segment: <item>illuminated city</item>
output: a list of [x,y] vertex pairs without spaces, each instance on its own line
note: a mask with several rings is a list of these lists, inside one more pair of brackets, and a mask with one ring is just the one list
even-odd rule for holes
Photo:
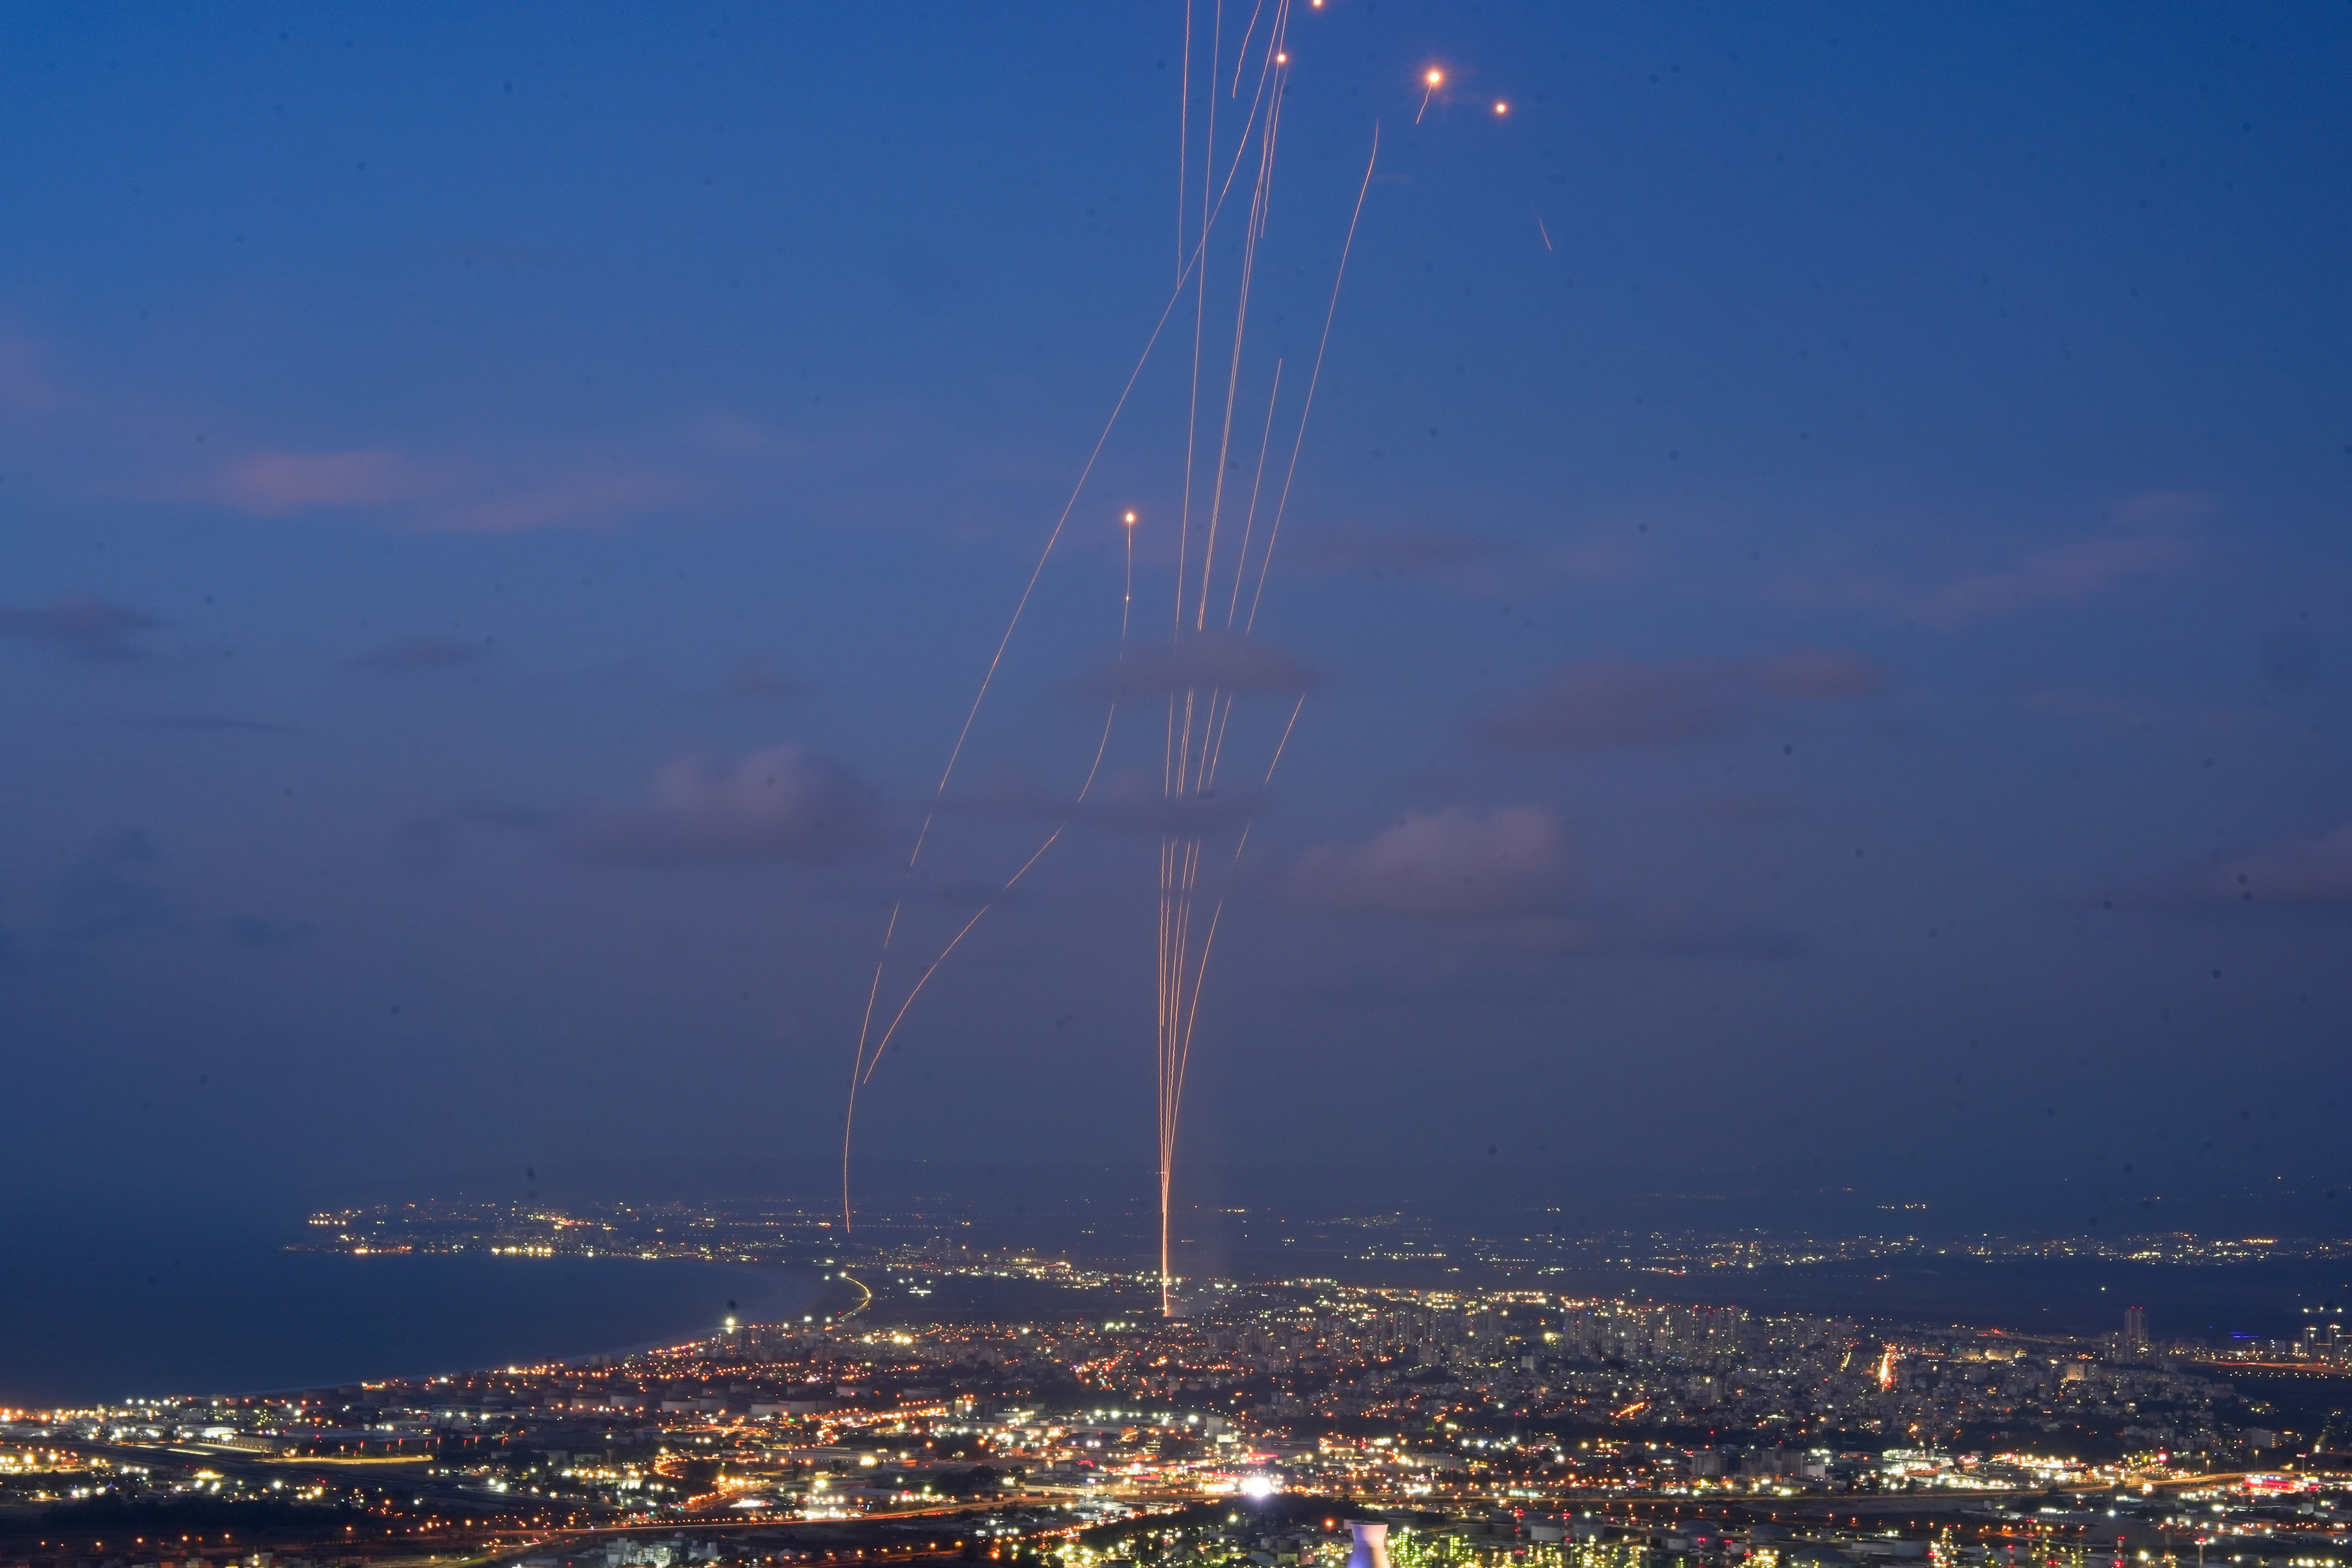
[[[612,1563],[851,1562],[942,1556],[1061,1563],[1341,1560],[1349,1519],[1386,1520],[1396,1563],[1843,1563],[1924,1556],[1934,1562],[2193,1563],[2197,1552],[2298,1563],[2352,1563],[2352,1352],[2338,1309],[2310,1317],[2293,1340],[2214,1343],[2164,1333],[2136,1306],[2099,1336],[1897,1323],[1558,1292],[1537,1282],[1440,1289],[1304,1279],[1181,1281],[1181,1316],[1160,1317],[1157,1270],[1111,1271],[1028,1250],[990,1250],[917,1213],[877,1213],[872,1228],[931,1237],[828,1255],[823,1211],[677,1205],[575,1215],[542,1205],[425,1204],[313,1216],[309,1228],[356,1255],[483,1248],[524,1267],[567,1246],[803,1254],[815,1275],[806,1310],[782,1321],[724,1320],[705,1338],[635,1352],[238,1398],[159,1398],[79,1410],[8,1412],[0,1481],[17,1519],[89,1521],[74,1557],[128,1565],[167,1558],[146,1540],[104,1542],[142,1514],[198,1522],[169,1562]],[[2121,1256],[2245,1247],[2173,1236],[2126,1243]],[[1899,1256],[1887,1237],[1842,1249]],[[66,1552],[37,1537],[19,1552]]]
[[1457,0],[403,1],[14,0],[0,24],[0,1568],[2352,1568],[2352,5]]

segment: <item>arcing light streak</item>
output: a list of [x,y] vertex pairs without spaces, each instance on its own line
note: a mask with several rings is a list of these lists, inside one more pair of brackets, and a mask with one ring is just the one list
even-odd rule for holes
[[[910,879],[971,730],[1018,626],[1093,469],[1183,291],[1185,278],[1180,276],[1087,459],[1076,484],[1050,531],[992,658],[935,789],[901,876]],[[873,1021],[883,976],[905,903],[905,881],[888,916],[861,1022],[845,1113],[842,1167],[845,1236],[854,1227],[854,1214],[848,1181],[857,1089],[870,1074],[871,1061],[879,1058],[880,1046],[874,1046],[869,1058]],[[947,953],[943,952],[924,971],[892,1021],[891,1033]],[[1013,876],[1016,881],[1058,837],[1066,822],[1055,829]],[[947,945],[950,952],[978,919],[977,914]],[[1198,249],[1185,272],[1202,261]],[[1122,602],[1122,637],[1129,612]],[[1099,744],[1094,763],[1098,766],[1103,751]]]
[[1185,240],[1186,163],[1189,149],[1189,116],[1190,85],[1192,51],[1192,35],[1193,8],[1192,0],[1185,0],[1182,58],[1180,86],[1180,127],[1176,250],[1179,269],[1176,287],[1181,290],[1187,268]]
[[[883,1054],[932,975],[1002,897],[1020,882],[1066,831],[1073,817],[1066,816],[1030,856],[949,940],[910,988],[886,1029],[873,1046],[857,1085],[870,1082]],[[1132,600],[1134,512],[1129,511],[1124,520],[1126,559],[1121,605],[1118,659],[1124,664]],[[1097,750],[1073,801],[1073,812],[1087,799],[1106,753],[1119,704],[1115,697],[1109,702]]]
[[1377,162],[1380,138],[1379,126],[1375,121],[1372,146],[1335,275],[1333,288],[1283,486],[1273,518],[1244,633],[1254,630],[1263,595],[1267,571],[1292,488],[1307,427],[1328,346],[1342,282],[1369,187]]
[[1203,549],[1201,586],[1196,607],[1195,631],[1204,628],[1232,443],[1233,424],[1258,242],[1263,234],[1267,213],[1273,162],[1278,131],[1281,97],[1277,77],[1273,101],[1268,110],[1265,132],[1261,137],[1260,171],[1252,194],[1251,210],[1244,233],[1244,248],[1218,451],[1217,466]]
[[[989,663],[935,788],[902,872],[902,883],[888,917],[862,1016],[845,1103],[842,1162],[844,1234],[855,1225],[850,1192],[850,1163],[857,1089],[870,1078],[874,1061],[940,964],[1003,891],[1010,889],[1059,837],[1067,822],[1058,826],[987,904],[950,939],[944,950],[923,970],[877,1045],[873,1031],[884,976],[905,906],[907,887],[919,860],[944,795],[1014,634],[1087,482],[1196,267],[1205,272],[1207,247],[1265,102],[1263,70],[1260,89],[1222,183],[1213,180],[1213,159],[1204,159],[1203,228],[1189,257],[1181,257],[1178,278],[1044,544]],[[1108,732],[1109,719],[1094,761],[1098,769]],[[1191,5],[1187,2],[1188,71]],[[1128,611],[1122,601],[1122,638]]]
[[[1200,996],[1225,900],[1225,891],[1219,891],[1196,965],[1192,970],[1189,1000],[1182,998],[1182,970],[1178,970],[1178,999],[1183,1016],[1181,1037],[1173,1053],[1163,1051],[1161,1061],[1160,1158],[1159,1178],[1161,1215],[1160,1246],[1160,1283],[1163,1316],[1174,1315],[1174,1283],[1170,1249],[1173,1156],[1183,1090],[1198,1016]],[[1307,698],[1301,693],[1273,752],[1261,787],[1270,786]],[[1226,869],[1228,880],[1244,851],[1253,823],[1244,823]],[[1192,862],[1197,866],[1198,840],[1192,841]],[[1184,919],[1189,926],[1189,902]]]
[[[1218,561],[1255,268],[1268,220],[1286,73],[1291,0],[1256,0],[1237,58],[1231,95],[1235,97],[1260,17],[1271,11],[1256,89],[1221,181],[1215,172],[1217,121],[1213,86],[1222,70],[1222,0],[1213,10],[1199,233],[1188,236],[1192,4],[1186,0],[1185,110],[1180,116],[1178,272],[1172,289],[1047,536],[967,710],[904,865],[863,1010],[845,1112],[842,1172],[845,1235],[854,1224],[850,1173],[856,1100],[929,982],[980,922],[1062,837],[1098,777],[1118,710],[1115,698],[1071,810],[922,968],[881,1026],[883,984],[918,865],[980,714],[1049,562],[1156,346],[1189,286],[1196,307],[1170,635],[1181,646],[1190,608],[1192,635],[1205,635]],[[1223,868],[1223,879],[1195,951],[1195,900],[1206,847],[1201,829],[1166,835],[1160,844],[1157,1020],[1161,1297],[1164,1314],[1175,1310],[1171,1243],[1172,1177],[1182,1100],[1207,973],[1227,894],[1252,831],[1245,822]],[[1258,156],[1240,250],[1225,393],[1215,448],[1217,469],[1202,518],[1197,593],[1192,601],[1194,484],[1201,450],[1200,382],[1212,238],[1254,138]],[[1284,363],[1276,360],[1238,550],[1234,551],[1223,630],[1253,632],[1295,480],[1344,277],[1379,153],[1376,124],[1371,156],[1354,204],[1279,493],[1256,557],[1251,605],[1244,620],[1238,601],[1252,559]],[[1181,800],[1213,794],[1231,729],[1235,691],[1188,689],[1170,691],[1163,737],[1163,796]],[[1120,623],[1120,658],[1124,660],[1131,618],[1135,516],[1129,513]],[[1274,746],[1260,788],[1270,786],[1304,707],[1301,694]]]
[[[1201,998],[1225,897],[1221,891],[1193,955],[1194,900],[1202,858],[1198,836],[1169,836],[1162,840],[1160,868],[1158,1035],[1161,1300],[1163,1316],[1176,1312],[1172,1245],[1172,1174],[1191,1050],[1197,1033]],[[1181,703],[1171,694],[1163,763],[1163,794],[1200,796],[1213,787],[1229,729],[1234,693],[1187,689]],[[1230,460],[1231,423],[1251,279],[1272,170],[1270,148],[1262,142],[1259,180],[1245,236],[1237,295],[1234,355],[1218,457],[1218,486],[1211,500],[1193,630],[1202,632],[1212,584],[1224,472]],[[1245,633],[1255,626],[1281,522],[1293,485],[1346,267],[1377,160],[1378,130],[1349,223],[1281,492],[1260,558]],[[1237,618],[1240,581],[1248,573],[1250,542],[1274,409],[1271,402],[1242,544],[1234,563],[1225,629]],[[1268,785],[1303,707],[1303,695],[1286,723],[1266,772]],[[1181,548],[1176,605],[1181,631],[1186,566]],[[1226,870],[1228,884],[1249,837],[1245,825]],[[1278,12],[1270,51],[1278,53],[1283,15]],[[1277,122],[1270,111],[1265,142],[1271,142]],[[1197,358],[1193,405],[1197,408]]]
[[1257,21],[1264,9],[1264,0],[1255,0],[1251,16],[1237,50],[1236,66],[1229,96],[1237,97],[1239,78],[1245,68],[1249,41],[1254,35]]

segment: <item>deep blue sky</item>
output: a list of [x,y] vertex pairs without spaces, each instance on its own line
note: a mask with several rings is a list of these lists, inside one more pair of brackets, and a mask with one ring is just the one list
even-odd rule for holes
[[[1234,884],[1200,1027],[1188,1160],[1549,1161],[1672,1185],[1686,1169],[1827,1153],[1893,1188],[1975,1168],[2063,1173],[2121,1204],[2244,1183],[2336,1181],[2352,993],[2352,13],[2340,6],[1443,6],[1338,0],[1300,10],[1236,426],[1302,384],[1376,124],[1381,138],[1260,625],[1262,653],[1320,670]],[[17,8],[0,75],[0,1031],[11,1167],[59,1192],[89,1173],[318,1183],[605,1153],[802,1154],[830,1141],[894,870],[1013,602],[1174,280],[1182,8],[1115,6]],[[940,973],[865,1102],[877,1155],[1150,1158],[1154,839],[1160,721],[1132,708],[1105,762],[1106,798]],[[1191,316],[1179,310],[1075,510],[950,794],[906,950],[940,940],[1086,771],[1119,605],[1118,514],[1139,510],[1138,616],[1164,628],[1181,484]],[[1217,397],[1245,175],[1213,247],[1204,383]],[[1232,744],[1261,768],[1289,700],[1244,699]],[[1192,175],[1198,177],[1212,5],[1196,0]],[[1228,0],[1221,77],[1249,13]]]

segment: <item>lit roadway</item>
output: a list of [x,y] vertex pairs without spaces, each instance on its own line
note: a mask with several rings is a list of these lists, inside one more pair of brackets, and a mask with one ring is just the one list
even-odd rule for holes
[[[913,1509],[893,1509],[835,1519],[803,1519],[787,1516],[717,1519],[706,1516],[678,1517],[601,1526],[554,1528],[532,1531],[526,1541],[467,1561],[483,1568],[507,1568],[557,1543],[575,1552],[597,1539],[636,1534],[733,1532],[777,1533],[795,1530],[835,1531],[926,1520],[948,1521],[1011,1509],[1049,1507],[1069,1500],[1064,1497],[1024,1492],[986,1500]],[[875,1563],[952,1557],[961,1553],[961,1540],[938,1545],[873,1548]],[[1051,1538],[1084,1529],[1088,1521],[1074,1521],[1064,1527],[1026,1531],[1024,1539]],[[827,1557],[862,1551],[845,1543],[823,1552]]]
[[428,1453],[405,1461],[338,1462],[332,1458],[282,1457],[199,1445],[114,1443],[59,1438],[55,1446],[113,1462],[192,1477],[199,1469],[252,1483],[281,1483],[289,1489],[310,1484],[343,1489],[371,1480],[404,1498],[445,1510],[456,1507],[476,1516],[494,1507],[513,1506],[510,1500],[427,1473],[436,1457]]

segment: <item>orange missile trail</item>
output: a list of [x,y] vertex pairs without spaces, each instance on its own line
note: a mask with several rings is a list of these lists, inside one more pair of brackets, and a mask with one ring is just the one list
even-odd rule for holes
[[1181,289],[1186,268],[1186,226],[1187,160],[1189,153],[1189,124],[1190,80],[1192,55],[1192,0],[1185,0],[1182,58],[1180,86],[1180,126],[1176,253],[1179,269],[1177,287]]
[[[1062,836],[1073,818],[1066,816],[1030,856],[954,934],[924,970],[908,994],[867,1058],[858,1086],[870,1081],[884,1052],[932,975],[1002,897],[1018,884]],[[1138,514],[1130,510],[1124,514],[1125,561],[1118,659],[1125,662],[1131,611],[1134,532]],[[1085,803],[1099,773],[1118,710],[1116,698],[1109,703],[1097,749],[1073,802],[1073,810]]]
[[1229,96],[1237,98],[1239,79],[1246,65],[1249,40],[1254,35],[1258,19],[1264,9],[1264,0],[1256,0],[1236,55],[1236,64]]
[[1274,549],[1294,482],[1304,437],[1318,386],[1346,269],[1366,196],[1377,163],[1381,128],[1375,121],[1372,147],[1343,246],[1299,420],[1282,489],[1269,529],[1268,539],[1253,597],[1252,607],[1244,627],[1244,635],[1255,630]]
[[[1201,352],[1206,316],[1206,285],[1208,267],[1204,263],[1195,275],[1195,311],[1188,408],[1184,481],[1179,521],[1177,586],[1171,635],[1181,632],[1183,606],[1182,586],[1187,567],[1197,434]],[[1222,16],[1223,0],[1216,0],[1212,30],[1211,89],[1204,146],[1204,179],[1202,205],[1204,245],[1209,226],[1210,191],[1215,148],[1216,111],[1213,83],[1221,68]]]
[[[911,924],[913,880],[950,784],[1048,564],[1151,356],[1179,307],[1190,302],[1194,314],[1169,632],[1180,662],[1186,639],[1205,637],[1213,597],[1224,597],[1222,630],[1254,632],[1295,481],[1348,263],[1378,157],[1379,126],[1339,255],[1328,305],[1277,492],[1265,493],[1286,361],[1276,358],[1245,503],[1233,478],[1244,357],[1249,348],[1255,267],[1268,226],[1289,57],[1286,36],[1296,0],[1253,0],[1227,89],[1232,99],[1253,59],[1260,68],[1254,96],[1226,153],[1213,86],[1224,73],[1223,0],[1211,6],[1208,59],[1195,62],[1192,0],[1187,0],[1178,169],[1178,270],[1172,289],[1047,536],[985,668],[907,857],[863,1009],[845,1113],[842,1173],[845,1235],[854,1220],[850,1174],[856,1101],[930,983],[987,915],[1059,842],[1097,782],[1120,711],[1113,700],[1071,807],[987,899],[949,934],[903,988],[890,982],[897,942]],[[1155,1016],[1162,1313],[1177,1310],[1172,1248],[1173,1177],[1184,1092],[1224,902],[1253,830],[1244,821],[1219,870],[1208,920],[1197,918],[1202,872],[1216,858],[1204,826],[1179,820],[1160,839]],[[1162,794],[1180,811],[1214,792],[1226,758],[1239,691],[1171,684],[1163,718]],[[1202,407],[1212,243],[1245,159],[1255,164],[1230,281],[1232,318],[1221,406]],[[1192,212],[1189,88],[1196,62],[1205,68],[1206,100],[1197,226]],[[1119,658],[1124,663],[1133,621],[1136,513],[1124,512]],[[1301,694],[1281,730],[1258,787],[1269,789],[1304,708]],[[1237,540],[1224,523],[1228,503],[1244,513]],[[1430,69],[1422,115],[1444,79]],[[1204,412],[1218,421],[1213,436],[1202,427]],[[1213,457],[1213,479],[1198,467]]]
[[1268,395],[1265,420],[1262,430],[1260,450],[1255,468],[1249,503],[1234,575],[1232,591],[1224,623],[1227,631],[1232,628],[1237,613],[1239,592],[1247,563],[1262,487],[1266,457],[1270,448],[1272,425],[1278,402],[1284,360],[1277,358]]
[[[1213,179],[1213,159],[1204,160],[1204,172],[1215,194],[1204,187],[1202,230],[1186,256],[1180,234],[1180,267],[1175,283],[1048,535],[989,664],[944,767],[902,871],[901,887],[888,916],[861,1019],[845,1110],[842,1165],[845,1235],[854,1226],[850,1174],[857,1089],[870,1079],[873,1060],[880,1053],[874,1032],[885,975],[905,910],[906,895],[948,787],[1008,648],[1073,510],[1183,293],[1195,267],[1206,270],[1209,243],[1247,148],[1259,110],[1255,103],[1222,183]],[[907,1007],[939,967],[937,958],[923,970],[908,997],[894,1011],[894,1019],[903,1019]],[[1058,826],[1013,876],[1016,881],[1061,835]],[[966,932],[959,931],[947,944],[950,952]],[[1103,748],[1099,743],[1095,763],[1098,768]],[[1123,622],[1132,593],[1122,605]]]
[[1424,76],[1425,88],[1424,96],[1415,118],[1415,125],[1420,123],[1435,91],[1444,80],[1443,71],[1432,67]]
[[1195,632],[1205,628],[1232,442],[1234,419],[1258,239],[1263,233],[1276,139],[1281,96],[1277,84],[1260,138],[1261,153],[1259,176],[1253,190],[1251,211],[1244,231],[1244,247],[1216,468],[1202,554],[1201,586],[1195,611]]
[[1538,213],[1536,217],[1540,236],[1548,252],[1552,251],[1554,247],[1549,237],[1548,231]]
[[[1199,839],[1162,839],[1160,872],[1159,1003],[1156,1032],[1160,1085],[1162,1314],[1173,1314],[1169,1230],[1176,1106],[1181,1102],[1181,1078],[1175,1073],[1177,1031],[1184,1016],[1185,954],[1190,946],[1192,889],[1198,874]],[[1245,327],[1248,289],[1263,222],[1281,98],[1266,96],[1267,77],[1280,50],[1288,0],[1278,0],[1251,119],[1265,105],[1258,137],[1260,153],[1244,237],[1226,395],[1202,554],[1202,586],[1195,608],[1196,632],[1203,624],[1214,571],[1215,543],[1230,445],[1233,405]],[[1181,643],[1184,626],[1199,449],[1202,352],[1205,333],[1207,267],[1195,278],[1195,320],[1188,395],[1184,468],[1171,633],[1172,641]],[[1163,795],[1181,797],[1192,790],[1195,721],[1202,712],[1197,690],[1186,689],[1180,710],[1171,688],[1163,737]],[[1212,34],[1211,80],[1221,73],[1222,4],[1220,0]],[[1259,12],[1255,10],[1240,48],[1233,89],[1235,97]],[[1204,155],[1213,166],[1215,149],[1215,103],[1211,100]],[[1235,168],[1250,137],[1247,122],[1235,153]],[[1203,229],[1211,196],[1203,182]],[[1208,712],[1214,714],[1216,697],[1212,692]]]
[[[1189,834],[1163,838],[1160,872],[1158,1049],[1160,1098],[1161,1294],[1163,1316],[1175,1313],[1172,1247],[1172,1173],[1191,1049],[1195,1037],[1209,959],[1222,914],[1221,894],[1195,952],[1193,903],[1202,861],[1201,839]],[[1163,793],[1172,797],[1197,796],[1213,786],[1229,728],[1234,694],[1211,691],[1204,709],[1198,690],[1187,690],[1181,701],[1171,692],[1163,766]],[[1254,629],[1282,518],[1293,482],[1346,267],[1377,160],[1378,126],[1371,156],[1353,209],[1280,498],[1259,561],[1247,630]],[[1248,564],[1245,552],[1234,561],[1235,586]],[[1296,706],[1281,743],[1286,746],[1300,710]],[[1234,865],[1247,840],[1246,827],[1234,849]],[[1185,590],[1181,568],[1177,592],[1180,604]],[[1204,624],[1204,605],[1196,609],[1195,621]],[[1261,182],[1271,173],[1261,163]],[[1202,721],[1196,743],[1195,720]]]

